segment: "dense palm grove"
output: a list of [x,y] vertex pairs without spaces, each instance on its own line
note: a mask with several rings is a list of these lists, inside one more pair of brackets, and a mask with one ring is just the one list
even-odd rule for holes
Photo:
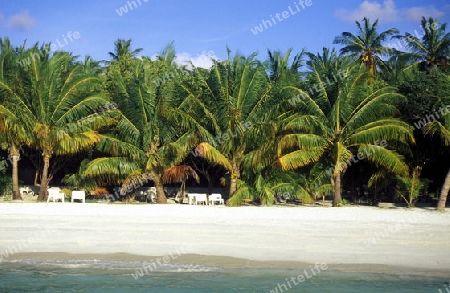
[[12,177],[13,199],[20,199],[19,186],[20,157],[26,157],[36,168],[36,184],[40,186],[39,200],[45,200],[48,185],[66,165],[76,163],[76,169],[64,177],[63,183],[87,190],[121,184],[123,193],[130,195],[142,184],[153,184],[157,191],[157,202],[166,203],[164,174],[167,170],[200,174],[211,190],[217,183],[229,187],[228,204],[234,206],[249,202],[272,205],[279,194],[308,203],[328,195],[333,196],[333,206],[343,205],[349,200],[375,204],[379,201],[406,201],[411,207],[419,200],[438,201],[438,210],[444,209],[450,186],[450,77],[447,62],[450,45],[450,34],[446,32],[446,26],[431,18],[422,18],[422,34],[403,34],[394,28],[378,33],[377,22],[372,23],[366,18],[357,23],[357,33],[345,32],[335,38],[334,43],[341,46],[340,52],[326,48],[316,54],[303,51],[294,55],[291,49],[286,52],[268,51],[268,58],[262,62],[255,53],[247,57],[229,51],[227,60],[216,60],[210,69],[180,66],[175,63],[176,53],[172,44],[167,45],[156,58],[137,57],[141,49],[132,50],[131,40],[117,40],[109,61],[98,62],[86,56],[82,61],[68,52],[50,52],[50,44],[14,47],[7,38],[0,39],[0,140],[5,155],[12,159],[12,176],[4,174],[1,180]]

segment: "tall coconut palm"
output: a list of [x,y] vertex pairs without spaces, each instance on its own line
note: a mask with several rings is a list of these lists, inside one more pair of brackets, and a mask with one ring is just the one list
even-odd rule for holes
[[392,36],[399,33],[398,29],[392,28],[380,33],[377,32],[378,24],[378,20],[371,24],[369,19],[365,17],[362,22],[356,21],[356,25],[358,29],[357,35],[350,32],[344,32],[339,36],[334,39],[333,43],[343,45],[345,46],[339,50],[342,55],[349,55],[353,57],[358,58],[361,63],[365,64],[372,76],[375,76],[377,71],[377,65],[381,65],[382,61],[381,57],[392,55],[396,51],[392,48],[383,46],[382,43]]
[[324,47],[321,52],[315,54],[308,52],[306,53],[309,58],[306,62],[310,71],[308,73],[306,77],[306,82],[304,86],[309,95],[314,96],[320,92],[320,89],[317,84],[315,75],[320,75],[322,80],[326,81],[326,90],[330,96],[336,96],[340,84],[344,81],[346,73],[352,64],[351,58],[339,56],[334,48],[330,50],[329,48]]
[[108,53],[111,58],[116,61],[117,61],[123,58],[134,58],[144,49],[140,48],[139,48],[132,50],[131,45],[131,39],[127,40],[121,39],[117,39],[114,43],[114,52],[110,52]]
[[348,66],[350,65],[348,59],[343,57],[339,56],[334,47],[330,50],[328,47],[323,47],[321,52],[315,54],[311,52],[306,52],[307,57],[308,55],[309,60],[305,61],[311,71],[315,70],[323,74],[334,74],[340,71],[343,67],[347,67],[343,63]]
[[154,82],[169,69],[182,76],[181,72],[167,66],[163,61],[151,61],[148,57],[142,60],[132,59],[126,73],[121,70],[122,66],[121,61],[111,63],[107,71],[107,83],[108,91],[122,113],[122,117],[118,123],[115,131],[105,136],[97,148],[113,156],[94,159],[85,170],[85,176],[94,176],[110,182],[122,183],[122,190],[126,189],[130,190],[148,181],[153,181],[156,187],[158,203],[166,203],[167,199],[164,190],[162,177],[164,170],[181,162],[185,156],[194,145],[190,142],[190,138],[195,131],[176,123],[177,112],[184,107],[182,99],[176,95],[174,87],[176,76],[163,82]]
[[431,17],[428,18],[422,17],[421,24],[423,36],[420,36],[416,31],[415,35],[408,33],[404,35],[397,35],[396,38],[401,39],[409,51],[404,54],[416,62],[416,64],[421,64],[420,68],[423,69],[429,70],[436,66],[442,69],[445,69],[450,53],[450,33],[446,33],[446,23],[442,24]]
[[0,39],[0,124],[0,132],[8,145],[9,154],[12,159],[12,166],[13,200],[22,199],[19,190],[19,183],[18,162],[20,158],[20,149],[23,144],[30,144],[32,139],[31,135],[27,132],[21,121],[20,114],[15,111],[16,107],[9,107],[12,105],[7,102],[11,91],[19,93],[24,93],[24,84],[21,78],[22,71],[18,64],[19,56],[17,53],[17,49],[12,47],[8,38]]
[[157,56],[156,59],[165,63],[166,65],[167,66],[172,67],[170,66],[175,66],[176,52],[174,45],[174,41],[172,41],[166,45]]
[[[444,113],[441,121],[436,120],[429,123],[425,125],[423,129],[426,134],[436,134],[440,135],[442,139],[442,143],[446,146],[450,146],[450,115],[449,106],[443,103],[439,106],[441,106],[441,113]],[[447,197],[449,193],[450,189],[450,169],[446,175],[443,186],[442,186],[437,206],[437,210],[442,212],[445,211]],[[450,76],[444,76],[443,78],[450,82]],[[447,109],[443,111],[442,109]]]
[[281,80],[288,80],[292,82],[297,82],[299,79],[299,71],[302,65],[303,59],[305,52],[304,50],[294,56],[291,64],[289,64],[290,59],[292,51],[292,49],[288,49],[284,56],[281,51],[274,51],[268,50],[268,59],[265,64],[269,71],[270,79],[275,82],[281,82]]
[[285,134],[279,142],[279,158],[277,163],[285,170],[295,169],[321,161],[331,165],[328,171],[334,190],[333,206],[337,206],[341,199],[341,180],[348,166],[354,163],[353,159],[356,154],[360,154],[368,161],[386,168],[394,173],[403,174],[409,169],[400,156],[393,150],[384,147],[376,143],[383,140],[390,141],[413,141],[411,126],[393,117],[397,114],[396,104],[404,98],[397,93],[395,88],[377,84],[367,85],[365,81],[370,73],[365,72],[358,67],[353,72],[349,72],[344,82],[340,87],[335,97],[329,96],[326,90],[326,83],[318,73],[313,73],[320,90],[316,96],[312,97],[305,91],[295,88],[304,98],[299,101],[299,110],[303,113],[288,123],[284,128]]
[[78,152],[91,146],[100,140],[100,135],[94,130],[104,126],[114,123],[114,119],[108,116],[106,112],[97,113],[96,109],[105,105],[109,99],[97,92],[92,92],[91,89],[95,89],[100,81],[98,77],[84,74],[82,66],[74,62],[74,57],[67,53],[61,52],[55,54],[48,60],[33,58],[30,65],[25,68],[25,74],[24,78],[27,85],[25,92],[20,92],[10,87],[5,86],[1,89],[8,94],[5,103],[17,116],[28,132],[33,134],[34,143],[33,147],[37,149],[42,153],[43,165],[41,180],[41,187],[38,200],[46,199],[47,188],[49,181],[49,175],[50,161],[53,156],[71,154]]
[[215,61],[213,67],[208,71],[200,69],[195,70],[193,74],[193,82],[187,82],[184,86],[187,96],[186,100],[192,105],[190,111],[195,114],[199,125],[197,135],[199,143],[195,153],[213,163],[219,164],[227,170],[229,179],[229,195],[232,196],[238,188],[238,184],[245,161],[256,161],[267,164],[268,158],[256,155],[253,151],[265,142],[268,146],[268,137],[273,137],[277,129],[273,122],[274,113],[278,112],[280,105],[278,97],[271,93],[272,85],[263,65],[255,59],[256,54],[247,57],[237,54],[233,57],[228,49],[228,59],[224,61]]

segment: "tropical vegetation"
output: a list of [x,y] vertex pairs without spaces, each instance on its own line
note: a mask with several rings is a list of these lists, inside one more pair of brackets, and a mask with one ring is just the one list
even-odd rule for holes
[[[27,166],[36,172],[33,184],[41,188],[37,200],[46,200],[48,185],[66,184],[72,188],[90,190],[120,186],[120,197],[131,196],[143,185],[155,186],[158,203],[167,203],[166,184],[181,183],[182,195],[189,184],[208,186],[209,193],[220,184],[226,188],[227,205],[234,206],[249,204],[270,205],[285,200],[305,204],[328,197],[336,207],[351,202],[406,201],[409,207],[421,201],[434,201],[440,211],[444,211],[450,187],[450,77],[447,63],[450,53],[450,35],[445,24],[433,18],[421,18],[422,35],[402,34],[394,28],[379,32],[378,22],[365,18],[356,24],[356,33],[344,32],[334,39],[337,48],[324,47],[321,52],[268,51],[266,60],[256,53],[245,55],[228,50],[225,60],[213,60],[210,69],[177,64],[174,43],[168,43],[156,57],[141,56],[142,48],[133,48],[131,40],[119,39],[113,44],[109,61],[97,61],[88,56],[82,60],[68,52],[50,52],[48,43],[13,46],[8,38],[0,38],[0,158],[10,158],[0,160],[0,183],[12,190],[12,199],[20,200],[19,182],[25,178],[21,171]],[[398,39],[395,47],[388,43]]]

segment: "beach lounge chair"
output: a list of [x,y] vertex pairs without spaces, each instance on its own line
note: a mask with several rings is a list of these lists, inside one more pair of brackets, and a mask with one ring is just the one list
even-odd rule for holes
[[71,200],[72,204],[73,203],[75,199],[80,200],[83,202],[81,203],[85,203],[85,191],[72,191]]
[[193,193],[189,193],[188,196],[189,200],[189,204],[192,205],[197,205],[202,203],[205,205],[207,205],[207,195],[205,194]]
[[194,194],[188,193],[187,195],[188,199],[188,203],[189,205],[193,205],[195,200],[195,196]]
[[54,202],[58,200],[61,200],[62,203],[64,203],[65,195],[66,194],[62,193],[60,188],[58,187],[50,187],[52,188],[48,188],[48,197],[47,201],[48,203],[51,199]]
[[211,205],[215,205],[216,203],[220,205],[224,205],[224,200],[222,199],[222,195],[217,193],[212,193],[214,194],[209,195],[208,200],[208,204]]

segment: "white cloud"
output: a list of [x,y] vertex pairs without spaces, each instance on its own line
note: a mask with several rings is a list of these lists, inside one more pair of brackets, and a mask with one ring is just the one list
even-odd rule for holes
[[445,15],[444,9],[437,9],[433,6],[423,7],[413,7],[402,9],[397,8],[394,0],[384,0],[383,3],[376,1],[365,0],[354,10],[349,10],[341,8],[335,11],[335,16],[342,20],[351,22],[360,21],[365,17],[367,17],[374,21],[378,19],[382,22],[393,22],[405,19],[414,22],[420,22],[422,16],[428,17],[441,18]]
[[12,28],[23,29],[23,30],[30,29],[36,22],[36,20],[30,16],[29,17],[28,11],[24,11],[24,12],[14,15],[10,17],[9,18],[7,22],[8,26]]
[[343,20],[352,22],[355,21],[361,21],[365,17],[367,17],[374,21],[375,19],[379,19],[380,21],[385,22],[394,21],[399,19],[399,13],[397,9],[393,0],[385,0],[381,5],[378,1],[371,2],[366,0],[360,4],[358,8],[352,11],[344,9],[339,9],[334,13],[337,17]]
[[213,59],[218,60],[220,59],[214,54],[202,54],[194,57],[190,54],[185,52],[177,54],[175,61],[178,64],[182,66],[187,66],[188,69],[192,69],[193,65],[195,67],[205,68],[207,69],[212,67],[213,63]]
[[405,15],[408,20],[416,22],[420,22],[423,16],[427,18],[429,17],[438,18],[438,19],[444,16],[445,14],[444,12],[437,9],[433,7],[413,7],[411,8],[410,8],[405,11]]

